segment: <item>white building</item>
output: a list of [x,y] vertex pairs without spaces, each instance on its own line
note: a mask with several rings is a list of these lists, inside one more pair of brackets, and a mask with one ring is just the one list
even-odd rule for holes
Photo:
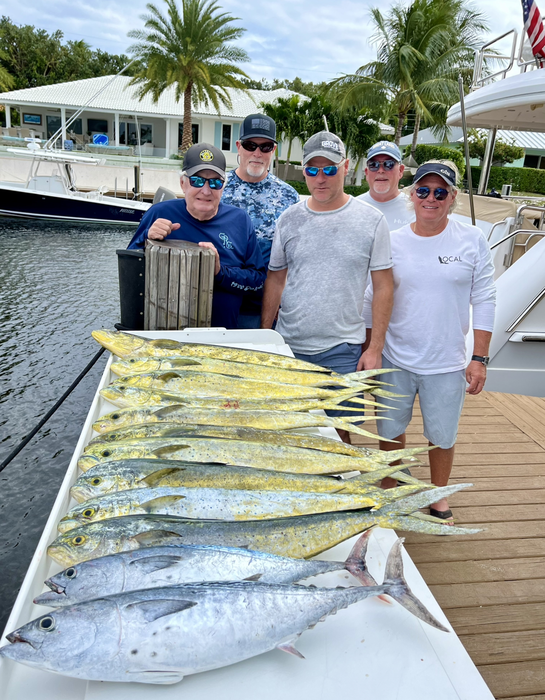
[[[183,131],[183,101],[176,102],[174,87],[166,89],[155,104],[150,94],[140,99],[135,94],[138,86],[129,86],[130,77],[120,76],[112,82],[112,75],[1,93],[0,102],[6,106],[6,133],[11,138],[30,136],[30,132],[43,139],[47,139],[62,128],[62,143],[70,139],[76,147],[92,152],[134,155],[140,150],[142,156],[166,158],[178,153]],[[212,106],[198,105],[192,112],[193,142],[209,142],[224,151],[228,168],[236,167],[236,146],[242,121],[248,114],[262,112],[261,102],[273,102],[279,97],[288,97],[296,93],[283,89],[271,91],[251,90],[247,92],[227,88],[232,101],[231,109],[221,106],[219,116]],[[20,127],[12,128],[9,107],[17,109],[20,115]],[[93,136],[97,134],[106,135],[108,143],[107,147],[93,146]],[[292,148],[291,160],[301,160],[301,143],[295,142]],[[66,124],[72,115],[85,104],[86,108],[67,130]],[[282,144],[278,146],[282,158]]]

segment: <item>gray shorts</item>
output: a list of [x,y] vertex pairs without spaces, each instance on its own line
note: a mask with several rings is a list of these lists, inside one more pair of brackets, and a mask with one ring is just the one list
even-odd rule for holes
[[[440,374],[422,375],[398,368],[383,356],[383,368],[395,368],[400,370],[383,375],[380,379],[396,386],[384,388],[407,397],[394,399],[377,397],[376,401],[389,408],[379,414],[393,420],[377,420],[377,431],[382,438],[393,439],[404,433],[412,417],[413,406],[418,393],[423,422],[423,434],[429,442],[443,449],[450,449],[456,442],[459,421],[465,398],[466,382],[464,370]],[[392,411],[391,406],[396,406]]]

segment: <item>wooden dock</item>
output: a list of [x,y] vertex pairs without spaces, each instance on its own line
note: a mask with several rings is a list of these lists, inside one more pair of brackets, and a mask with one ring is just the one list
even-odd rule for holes
[[[451,482],[472,482],[474,487],[456,494],[448,500],[458,525],[484,526],[484,532],[466,537],[437,537],[405,532],[407,549],[495,697],[513,700],[545,700],[545,399],[484,392],[479,396],[467,398],[461,419]],[[407,432],[407,446],[423,445],[421,414],[416,406],[413,418]],[[415,477],[429,480],[429,467],[417,467],[410,470]],[[376,442],[352,434],[353,444],[376,446]]]

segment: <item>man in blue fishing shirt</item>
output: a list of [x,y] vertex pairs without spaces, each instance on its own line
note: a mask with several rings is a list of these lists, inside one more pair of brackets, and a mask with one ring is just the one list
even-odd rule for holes
[[146,212],[128,248],[144,248],[146,239],[163,240],[167,237],[193,242],[214,251],[216,259],[211,325],[217,327],[236,328],[242,299],[245,294],[262,290],[266,274],[266,269],[251,219],[245,211],[221,202],[222,189],[226,178],[226,161],[222,152],[210,144],[200,143],[191,147],[184,156],[181,186],[185,196],[184,200],[170,200],[156,204]]
[[[250,217],[254,226],[260,249],[266,266],[268,265],[276,221],[287,208],[299,201],[299,196],[295,189],[269,172],[270,167],[277,147],[276,132],[276,125],[273,119],[264,114],[251,114],[246,117],[241,125],[240,139],[237,143],[239,166],[229,173],[222,195],[222,202],[244,209]],[[238,323],[238,328],[260,328],[260,322],[262,293],[245,295],[242,305]]]

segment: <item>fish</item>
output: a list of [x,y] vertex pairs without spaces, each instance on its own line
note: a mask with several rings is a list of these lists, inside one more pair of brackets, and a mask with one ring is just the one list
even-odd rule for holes
[[[121,408],[132,407],[161,407],[173,405],[183,405],[187,407],[225,409],[262,410],[266,409],[275,410],[300,411],[317,410],[323,409],[344,410],[352,412],[366,410],[357,406],[347,407],[337,404],[347,399],[340,390],[327,400],[315,399],[267,399],[222,397],[209,397],[191,398],[170,392],[164,392],[129,386],[119,386],[109,385],[98,392],[105,400]],[[375,402],[357,397],[351,399],[351,403],[356,400],[360,405],[381,406]]]
[[327,476],[299,475],[252,468],[195,463],[171,460],[157,460],[144,458],[100,463],[79,476],[70,490],[71,496],[78,504],[109,493],[137,488],[145,488],[161,486],[208,487],[216,487],[267,490],[310,491],[317,493],[355,493],[360,494],[374,492],[373,484],[385,477],[394,475],[421,489],[436,488],[431,484],[419,481],[403,472],[397,473],[398,466],[388,466],[360,474],[356,477],[343,479]]
[[82,561],[114,553],[167,544],[205,544],[249,548],[282,556],[307,559],[317,555],[341,542],[374,526],[439,535],[468,535],[480,532],[480,528],[465,528],[446,524],[440,520],[424,520],[412,515],[420,509],[471,484],[455,484],[410,496],[374,511],[350,511],[281,518],[271,520],[230,522],[189,520],[173,516],[139,515],[113,518],[82,526],[60,535],[50,544],[47,550],[49,556],[61,565],[67,567]]
[[199,545],[172,545],[118,553],[80,563],[68,568],[46,580],[45,584],[49,590],[33,599],[35,604],[60,607],[99,597],[135,590],[194,582],[256,580],[265,583],[292,583],[333,571],[347,570],[364,585],[377,585],[367,568],[365,558],[369,539],[373,531],[369,530],[358,539],[345,562],[297,559],[277,556],[261,552],[230,547]]
[[[374,454],[357,457],[320,451],[311,449],[254,442],[213,438],[183,437],[185,438],[147,438],[120,441],[116,443],[87,445],[78,461],[78,466],[83,472],[101,462],[123,459],[131,459],[144,457],[199,462],[211,462],[294,473],[323,474],[338,474],[354,471],[371,471],[381,464],[387,464],[400,458],[406,451],[378,451]],[[416,454],[415,450],[427,451],[427,446],[423,448],[412,448],[411,455]]]
[[303,386],[250,379],[244,379],[237,377],[196,371],[189,373],[171,371],[163,373],[155,373],[123,376],[113,381],[110,386],[133,386],[161,391],[195,398],[212,397],[229,397],[273,399],[327,399],[341,396],[345,399],[350,398],[355,398],[358,393],[368,389],[367,385],[362,384],[355,388],[331,390],[313,386]]
[[198,408],[182,405],[172,405],[163,407],[152,406],[141,408],[131,407],[114,411],[100,417],[92,426],[94,431],[100,434],[144,423],[148,424],[165,422],[192,425],[210,425],[236,427],[244,427],[272,431],[282,431],[305,428],[322,427],[333,427],[357,432],[359,427],[350,425],[354,421],[360,421],[368,416],[356,416],[330,418],[323,415],[284,410],[250,410],[223,408]]
[[385,577],[382,585],[322,588],[293,584],[274,584],[249,581],[194,583],[120,593],[60,608],[41,616],[8,635],[9,644],[0,648],[0,656],[56,673],[87,680],[168,684],[179,682],[184,676],[223,667],[275,649],[301,657],[294,644],[301,634],[337,611],[371,596],[388,594],[416,616],[436,628],[448,631],[412,593],[403,575],[401,544],[397,539],[390,552],[385,569]]
[[170,515],[200,520],[240,521],[273,519],[319,513],[370,508],[374,510],[393,500],[413,493],[420,488],[410,485],[387,490],[376,488],[363,493],[320,493],[309,491],[265,490],[217,487],[213,488],[207,487],[161,486],[120,491],[98,497],[72,507],[58,524],[58,531],[64,533],[87,523],[128,515],[143,514]]
[[92,332],[93,339],[119,357],[169,357],[183,355],[199,357],[208,357],[228,361],[244,362],[291,370],[332,373],[329,369],[291,357],[262,351],[238,348],[221,345],[210,345],[194,343],[187,343],[165,339],[149,339],[119,331],[101,330]]

